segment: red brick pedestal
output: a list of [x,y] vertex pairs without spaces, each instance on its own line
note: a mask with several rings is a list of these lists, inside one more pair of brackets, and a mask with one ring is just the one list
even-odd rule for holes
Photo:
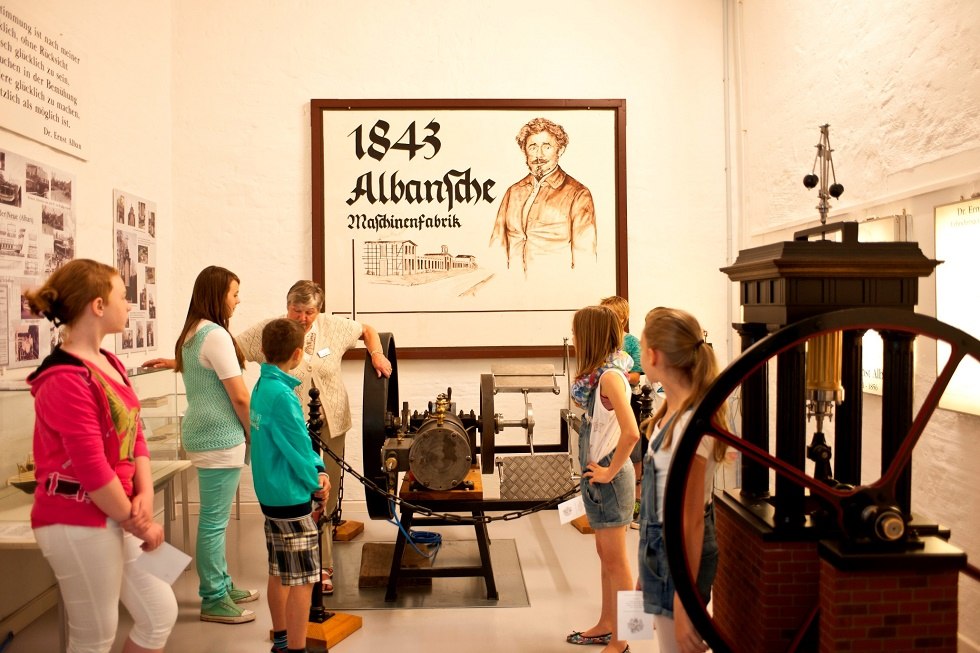
[[[923,549],[891,553],[843,551],[834,540],[816,541],[820,528],[802,528],[790,535],[772,528],[772,509],[764,501],[754,504],[724,493],[715,499],[716,527],[720,556],[718,572],[712,592],[711,611],[716,628],[736,653],[783,653],[798,644],[797,652],[825,653],[879,651],[890,653],[956,652],[958,616],[957,587],[959,570],[967,563],[965,554],[936,536],[922,537]],[[816,616],[817,624],[808,630],[808,623]]]
[[712,591],[713,618],[720,632],[738,653],[785,653],[818,605],[820,563],[814,540],[788,541],[777,537],[775,531],[764,524],[771,515],[771,508],[762,503],[755,507],[760,513],[752,515],[753,506],[747,507],[728,497],[717,497],[716,502],[716,530],[720,555],[718,572]]
[[925,549],[903,553],[843,554],[834,542],[823,542],[820,546],[820,653],[832,653],[840,651],[885,651],[889,653],[942,652],[955,653],[957,649],[958,603],[958,576],[967,559],[964,553],[940,539],[932,536],[922,538]]

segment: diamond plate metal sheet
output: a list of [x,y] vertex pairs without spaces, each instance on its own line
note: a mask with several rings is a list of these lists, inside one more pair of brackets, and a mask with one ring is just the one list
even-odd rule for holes
[[572,462],[569,454],[560,453],[556,454],[545,454],[502,456],[497,459],[500,475],[500,499],[511,500],[545,500],[560,496],[575,486],[572,476]]

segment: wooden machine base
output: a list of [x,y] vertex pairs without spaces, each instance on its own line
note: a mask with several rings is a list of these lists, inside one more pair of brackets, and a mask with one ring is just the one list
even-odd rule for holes
[[[384,588],[388,585],[393,556],[396,544],[384,542],[367,542],[362,545],[359,579],[358,585],[359,589]],[[414,569],[429,568],[433,565],[431,559],[423,557],[411,547],[406,547],[403,554],[400,569]],[[407,578],[402,580],[402,584],[417,586],[431,586],[432,578]],[[421,550],[428,553],[430,548],[428,545],[418,545]]]
[[334,529],[333,541],[351,541],[364,531],[364,523],[350,520],[345,520]]
[[[498,600],[498,595],[492,569],[489,548],[490,542],[485,522],[480,521],[467,524],[440,517],[415,517],[415,509],[403,503],[401,507],[401,524],[391,557],[385,597],[386,602],[396,601],[399,580],[444,577],[484,577],[488,600]],[[473,525],[480,554],[480,565],[425,567],[405,566],[406,533],[411,531],[413,525]],[[474,517],[483,517],[483,493],[482,476],[478,467],[474,466],[469,471],[466,478],[472,489],[455,489],[444,491],[414,489],[407,478],[403,483],[400,494],[403,499],[438,513],[468,512]]]
[[[327,649],[331,649],[347,637],[361,628],[363,621],[362,617],[344,613],[332,612],[330,617],[323,623],[309,622],[307,629],[307,647],[312,651]],[[269,637],[270,641],[274,638],[270,629]]]

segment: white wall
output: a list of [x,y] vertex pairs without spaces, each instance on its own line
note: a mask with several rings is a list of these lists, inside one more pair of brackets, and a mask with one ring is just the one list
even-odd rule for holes
[[755,0],[738,4],[738,39],[742,47],[740,78],[744,164],[743,208],[749,237],[768,243],[767,231],[818,219],[816,192],[804,189],[801,178],[811,171],[820,125],[828,123],[837,179],[846,188],[841,200],[832,202],[836,213],[978,178],[980,171],[980,108],[978,104],[977,55],[980,48],[980,4],[971,0],[929,0],[852,2],[836,0],[818,3]]
[[[409,2],[288,2],[271,7],[263,1],[174,2],[174,209],[178,218],[174,251],[178,301],[172,307],[172,329],[179,328],[194,277],[205,264],[224,265],[241,276],[243,301],[233,321],[233,332],[284,310],[284,294],[294,280],[311,276],[310,98],[625,98],[627,102],[627,185],[632,331],[639,331],[645,311],[657,305],[684,305],[701,318],[722,350],[729,330],[725,303],[706,299],[723,296],[728,281],[717,270],[725,264],[724,125],[722,110],[722,6],[713,0],[686,2],[631,0],[602,5],[582,0],[539,3],[532,12],[526,2],[459,3],[424,0]],[[415,410],[436,397],[431,388],[452,386],[459,409],[478,409],[479,373],[489,372],[491,361],[401,362],[401,394]],[[355,423],[348,440],[349,459],[360,467],[361,363],[347,362],[345,372]],[[562,397],[533,396],[541,430],[557,437],[558,411],[567,401]],[[347,498],[363,496],[361,489],[347,487]]]

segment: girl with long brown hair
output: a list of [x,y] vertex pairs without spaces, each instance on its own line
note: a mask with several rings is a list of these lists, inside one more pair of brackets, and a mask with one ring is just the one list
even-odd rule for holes
[[242,377],[244,358],[235,340],[228,330],[229,321],[239,302],[239,278],[228,269],[211,265],[200,272],[195,281],[185,322],[175,347],[176,370],[182,373],[187,395],[188,405],[182,425],[182,442],[189,458],[197,468],[201,501],[195,560],[200,583],[199,591],[202,601],[200,620],[232,624],[254,621],[255,612],[240,608],[238,604],[256,600],[259,592],[234,587],[226,561],[226,533],[231,507],[245,462],[249,430],[249,393]]

